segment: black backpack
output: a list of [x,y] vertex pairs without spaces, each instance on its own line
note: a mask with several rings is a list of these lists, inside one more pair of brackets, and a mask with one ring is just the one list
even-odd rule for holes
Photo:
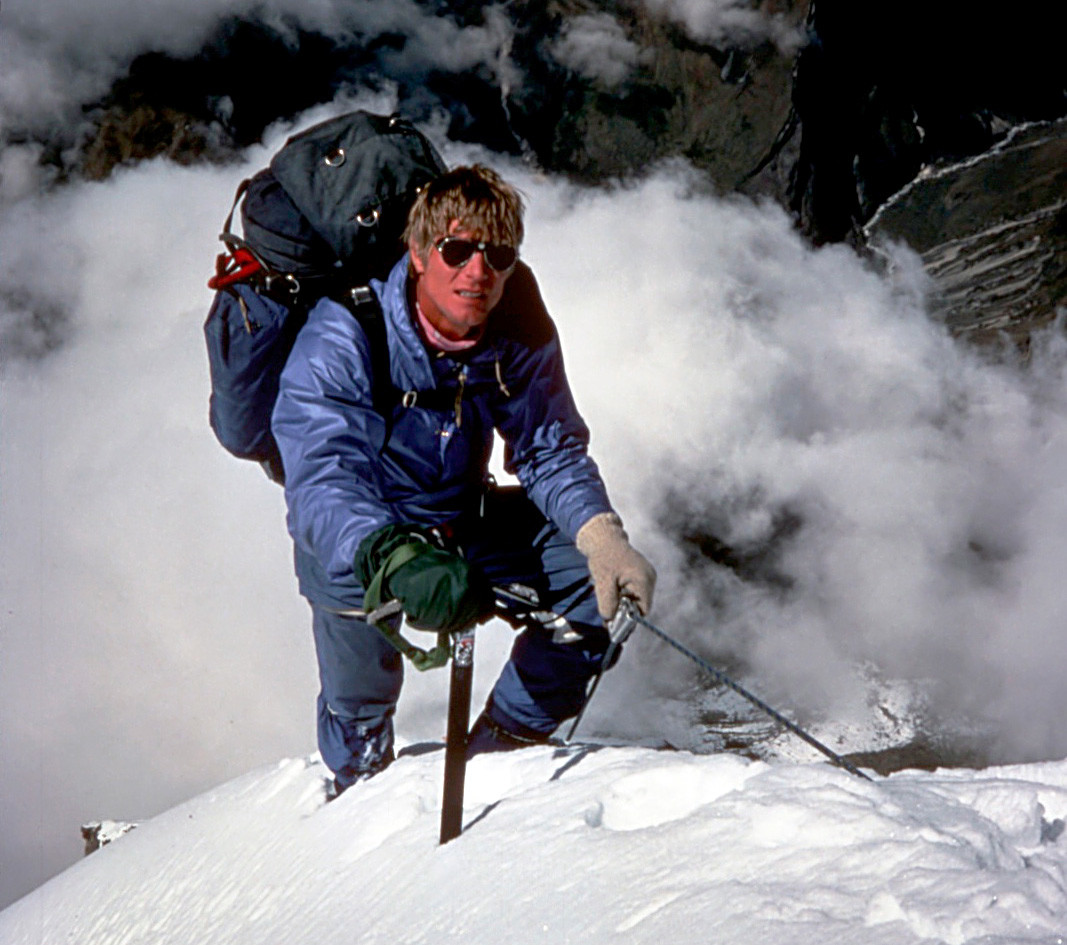
[[[281,483],[285,475],[269,424],[282,370],[310,306],[325,295],[347,303],[366,331],[371,344],[375,380],[388,384],[387,355],[381,314],[367,283],[371,277],[383,278],[404,252],[402,234],[409,209],[419,189],[447,168],[430,141],[402,118],[357,111],[318,124],[293,137],[273,156],[270,166],[239,185],[221,237],[228,250],[217,257],[216,272],[207,284],[217,292],[204,327],[211,376],[210,423],[221,444],[235,456],[260,462],[271,478]],[[240,201],[243,237],[235,235],[230,228]]]

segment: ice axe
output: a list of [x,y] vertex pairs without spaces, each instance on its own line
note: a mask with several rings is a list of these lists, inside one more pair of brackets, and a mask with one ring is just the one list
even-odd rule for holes
[[465,781],[467,743],[472,689],[475,630],[473,625],[467,629],[452,635],[451,659],[442,805],[439,843],[443,845],[461,834],[462,828],[463,804]]
[[[463,806],[474,660],[475,626],[451,635],[451,660],[442,805],[439,843],[444,844],[459,836],[462,831]],[[538,611],[537,595],[533,590],[521,585],[514,584],[507,587],[494,587],[493,592],[497,611],[514,614],[518,611],[532,614]]]

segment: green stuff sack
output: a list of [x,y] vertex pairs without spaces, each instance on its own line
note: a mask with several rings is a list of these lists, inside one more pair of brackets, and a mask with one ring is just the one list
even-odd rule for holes
[[384,602],[395,598],[400,602],[411,626],[415,629],[438,633],[438,644],[428,651],[415,646],[401,636],[396,627],[380,622],[374,624],[397,650],[409,658],[418,669],[425,669],[446,664],[449,654],[449,635],[467,629],[476,623],[485,611],[488,594],[480,577],[467,561],[457,553],[439,547],[422,530],[409,526],[389,525],[364,540],[356,557],[355,571],[366,587],[364,609],[369,615]]

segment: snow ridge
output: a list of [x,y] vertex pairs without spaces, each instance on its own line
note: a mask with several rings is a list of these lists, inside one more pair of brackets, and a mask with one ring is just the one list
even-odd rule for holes
[[770,764],[731,756],[608,746],[542,747],[476,758],[470,763],[464,834],[446,846],[437,846],[442,754],[436,745],[407,748],[390,769],[326,805],[323,768],[316,758],[287,760],[246,774],[146,822],[0,913],[0,940],[9,945],[76,942],[110,945],[167,942],[311,945],[340,940],[367,943],[699,942],[810,945],[841,941],[896,945],[919,941],[1063,944],[1067,930],[1067,762],[974,771],[904,772],[868,783],[826,764]]

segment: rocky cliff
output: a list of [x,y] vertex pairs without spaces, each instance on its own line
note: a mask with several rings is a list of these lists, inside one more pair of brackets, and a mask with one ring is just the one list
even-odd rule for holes
[[[842,0],[687,3],[682,0],[516,0],[500,5],[426,1],[412,4],[448,32],[454,47],[440,49],[413,18],[351,19],[344,28],[316,31],[289,18],[220,20],[210,39],[191,55],[141,54],[105,97],[84,108],[88,124],[76,141],[44,141],[43,157],[68,174],[104,178],[115,165],[165,153],[176,162],[220,161],[258,139],[270,122],[331,99],[344,89],[391,85],[404,112],[417,121],[444,110],[452,137],[524,157],[544,168],[592,185],[640,174],[658,162],[682,157],[703,171],[711,188],[774,199],[791,211],[801,229],[816,243],[847,241],[864,246],[877,211],[906,189],[879,221],[882,232],[910,242],[924,255],[955,328],[989,328],[1047,322],[1062,299],[1062,176],[1054,173],[1062,153],[1052,144],[1025,153],[1048,169],[1045,187],[1034,188],[1018,173],[1019,147],[1003,147],[1011,128],[1067,115],[1067,67],[1057,49],[1053,7],[1025,2],[995,20],[957,0],[921,4],[910,0],[872,9]],[[975,233],[1015,219],[1018,239],[1039,228],[1045,262],[1026,277],[1046,286],[1006,312],[1000,292],[965,292],[967,315],[960,315],[959,271],[979,258],[956,249],[963,216]],[[908,186],[935,177],[942,192],[970,160],[986,151],[999,156],[976,177],[967,173],[933,217],[927,213],[931,185]],[[962,208],[961,190],[980,186],[987,197]],[[954,247],[948,260],[932,248],[945,240]]]

